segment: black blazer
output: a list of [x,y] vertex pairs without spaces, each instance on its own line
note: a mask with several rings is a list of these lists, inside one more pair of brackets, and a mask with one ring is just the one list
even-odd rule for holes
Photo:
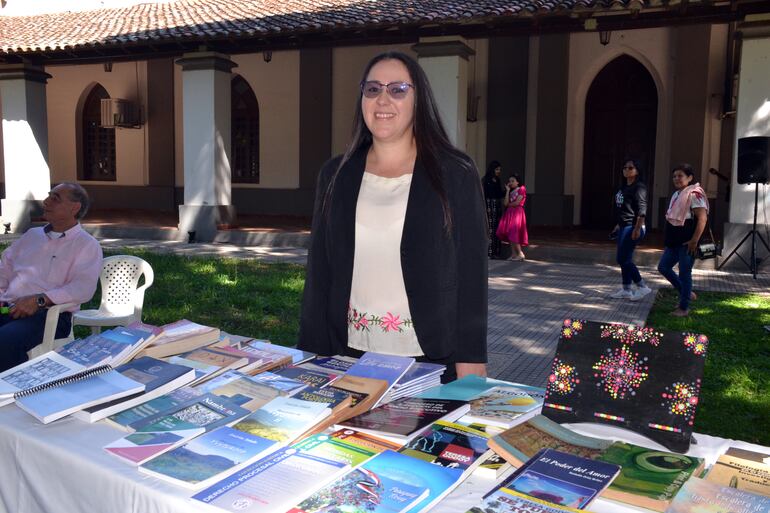
[[[443,172],[443,181],[452,217],[451,231],[445,229],[442,205],[420,160],[416,160],[409,194],[401,243],[401,262],[406,292],[417,338],[427,359],[443,363],[468,362],[487,362],[487,232],[485,208],[479,177],[469,158],[467,169],[451,158],[443,158],[440,162]],[[356,206],[365,166],[368,146],[358,150],[340,171],[327,206],[328,212],[322,212],[325,191],[342,157],[334,157],[323,166],[318,179],[301,317],[298,348],[324,355],[345,354],[347,346],[347,316],[352,280],[354,254]]]

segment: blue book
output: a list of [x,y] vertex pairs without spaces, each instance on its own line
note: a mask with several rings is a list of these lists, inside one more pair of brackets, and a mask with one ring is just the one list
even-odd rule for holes
[[579,509],[585,509],[603,490],[607,488],[620,471],[621,466],[589,459],[555,450],[556,449],[542,449],[499,486],[542,500],[559,505]]
[[[365,378],[384,380],[389,384],[388,388],[385,393],[392,388],[395,383],[404,375],[415,361],[415,359],[410,357],[387,355],[374,352],[365,352],[359,359],[346,373],[347,375]],[[378,405],[380,401],[378,400],[374,407]]]
[[438,399],[453,399],[467,401],[474,399],[496,386],[513,386],[525,392],[533,398],[542,401],[546,391],[542,388],[519,384],[473,375],[468,375],[452,382],[434,387],[416,395],[416,397]]
[[143,421],[144,419],[175,407],[203,394],[199,389],[188,386],[184,386],[176,390],[170,392],[126,410],[115,414],[108,417],[108,421],[114,426],[129,432],[134,431],[133,424]]
[[144,340],[146,333],[129,328],[119,327],[97,334],[91,335],[83,339],[77,339],[62,346],[56,352],[70,360],[86,367],[91,367],[112,362],[118,359]]
[[296,365],[311,360],[316,356],[315,353],[305,351],[290,347],[282,346],[277,344],[273,344],[262,340],[253,340],[247,344],[247,345],[257,349],[268,351],[275,351],[290,355],[292,359],[291,365]]
[[195,376],[194,370],[188,367],[177,365],[150,357],[142,357],[118,367],[115,370],[125,376],[145,385],[145,390],[131,396],[113,400],[73,413],[76,418],[92,423],[167,393],[191,382]]
[[47,424],[84,408],[144,391],[145,385],[129,378],[114,370],[106,373],[45,390],[41,392],[17,399],[16,404],[42,422]]
[[290,396],[307,387],[307,385],[300,381],[282,376],[269,371],[265,371],[250,378],[257,383],[264,384],[285,393]]

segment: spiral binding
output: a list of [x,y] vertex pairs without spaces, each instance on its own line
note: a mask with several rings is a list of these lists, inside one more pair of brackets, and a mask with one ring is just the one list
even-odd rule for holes
[[61,378],[25,389],[15,392],[13,396],[15,400],[24,397],[43,391],[60,386],[83,380],[109,372],[114,369],[109,365],[102,365],[88,370],[82,371],[72,375]]

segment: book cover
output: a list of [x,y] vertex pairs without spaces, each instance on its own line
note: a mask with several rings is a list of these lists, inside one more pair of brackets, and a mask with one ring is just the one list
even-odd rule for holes
[[281,449],[249,465],[193,496],[192,500],[213,506],[225,511],[244,513],[284,513],[296,503],[339,476],[350,468],[344,463],[300,451],[292,447]]
[[307,386],[305,383],[289,378],[284,377],[275,373],[269,371],[265,371],[251,377],[251,379],[259,383],[275,388],[289,396],[291,396]]
[[379,453],[385,449],[377,449],[356,443],[357,440],[351,437],[340,437],[332,435],[322,434],[314,434],[293,445],[294,448],[305,453],[319,456],[324,458],[343,463],[351,467],[355,467]]
[[142,464],[139,468],[140,472],[156,477],[187,488],[198,489],[211,484],[222,477],[224,473],[233,471],[261,457],[277,448],[279,442],[267,439],[226,426],[222,426],[191,440],[185,444],[157,456]]
[[331,433],[330,437],[346,441],[346,443],[350,443],[373,450],[377,453],[387,450],[397,451],[403,446],[401,445],[379,437],[351,429],[340,429]]
[[370,410],[378,399],[383,395],[388,386],[387,382],[383,380],[356,377],[344,375],[327,388],[350,394],[352,400],[350,407],[336,415],[335,422],[341,422],[343,421]]
[[699,475],[704,465],[703,459],[670,452],[654,450],[623,442],[615,442],[597,456],[596,460],[621,465],[623,470],[603,495],[607,498],[659,511],[664,511],[679,489],[690,477]]
[[706,480],[716,484],[766,496],[770,496],[770,456],[752,451],[730,448],[727,452],[719,457],[706,476]]
[[[86,367],[78,363],[74,362],[55,352],[51,351],[0,373],[0,394],[11,394],[47,383],[83,371]],[[14,402],[14,398],[0,398],[0,406]]]
[[247,345],[257,349],[263,349],[268,348],[274,351],[282,352],[290,356],[291,356],[291,365],[297,365],[315,358],[316,354],[311,352],[305,351],[290,347],[283,346],[276,344],[271,344],[270,342],[263,340],[253,340]]
[[611,440],[601,439],[580,435],[541,415],[538,415],[491,438],[488,444],[496,453],[502,456],[516,467],[520,466],[542,449],[549,448],[591,459],[595,458],[613,442]]
[[241,406],[251,411],[255,411],[282,394],[278,389],[252,381],[251,376],[243,376],[225,383],[220,382],[217,386],[207,387],[206,391],[228,398],[232,402]]
[[323,372],[327,371],[336,374],[345,374],[357,360],[356,358],[344,356],[333,356],[329,357],[317,357],[310,361],[298,365],[304,368]]
[[94,334],[82,339],[76,339],[57,349],[56,352],[65,357],[86,367],[91,367],[107,363],[111,363],[117,358],[129,351],[136,345],[141,343],[146,335],[142,332],[128,328],[115,328],[98,334]]
[[133,424],[141,421],[146,418],[157,414],[162,411],[168,410],[188,401],[203,394],[200,390],[187,386],[182,387],[133,407],[110,416],[107,418],[110,423],[116,427],[130,432],[134,432]]
[[524,391],[537,400],[543,399],[546,390],[542,388],[519,384],[514,384],[509,382],[487,378],[475,375],[468,375],[454,381],[431,388],[417,395],[417,397],[429,398],[452,399],[469,401],[477,397],[488,390],[496,386],[515,386]]
[[427,427],[397,452],[434,464],[459,469],[469,474],[480,462],[480,458],[487,453],[487,442],[488,436],[484,433],[461,425],[439,420]]
[[763,496],[734,488],[720,486],[705,480],[693,477],[687,481],[673,500],[666,513],[770,513],[770,497]]
[[276,374],[283,377],[300,381],[308,385],[319,388],[325,387],[335,381],[339,376],[338,374],[316,371],[299,367],[288,367],[274,371]]
[[143,391],[134,395],[106,402],[74,413],[75,417],[88,422],[95,422],[108,416],[145,402],[184,385],[192,381],[195,375],[194,370],[187,367],[176,365],[149,357],[141,357],[126,364],[119,366],[115,370],[121,374],[145,386]]
[[227,369],[236,369],[247,364],[248,360],[244,357],[236,354],[229,354],[224,351],[228,348],[215,348],[203,347],[178,355],[183,359],[197,361],[205,364]]
[[338,510],[353,513],[399,513],[408,511],[430,495],[430,489],[422,483],[418,484],[410,480],[411,472],[405,468],[411,465],[420,469],[422,465],[431,465],[421,462],[416,465],[405,456],[386,450],[339,478],[334,482],[319,490],[286,513],[314,513]]
[[109,453],[116,456],[129,463],[140,464],[189,440],[205,432],[230,423],[251,412],[213,394],[206,394],[144,419],[132,425],[135,432],[105,446],[104,449]]
[[438,420],[455,420],[468,411],[469,405],[462,401],[436,399],[402,398],[368,411],[339,424],[337,428],[349,428],[374,434],[388,439],[406,442],[427,426]]
[[[388,389],[392,388],[395,383],[403,376],[415,361],[415,359],[410,357],[395,356],[372,352],[366,352],[360,357],[358,361],[349,368],[345,375],[358,377],[384,380],[389,384]],[[375,405],[375,408],[380,402],[379,400]]]
[[535,498],[559,505],[577,509],[584,509],[611,483],[620,470],[619,465],[592,460],[550,449],[543,449],[518,469],[510,478],[506,479],[501,486]]
[[347,408],[351,405],[352,401],[351,395],[339,389],[323,388],[309,386],[294,394],[292,397],[306,401],[324,403],[335,413],[342,409]]
[[514,424],[517,417],[542,406],[543,402],[532,397],[525,391],[514,386],[496,386],[470,401],[470,411],[465,415],[468,421],[508,428]]
[[306,431],[321,420],[330,414],[330,410],[325,403],[317,403],[305,401],[289,397],[278,397],[233,425],[234,428],[264,438],[279,441],[290,441]]
[[513,466],[502,457],[491,450],[484,456],[480,459],[482,460],[474,472],[474,475],[479,475],[485,478],[496,480],[504,473]]
[[480,504],[469,509],[466,513],[579,513],[581,510],[564,506],[559,506],[549,502],[534,498],[507,488],[500,488],[482,500]]
[[197,348],[211,344],[219,340],[220,333],[219,329],[198,324],[185,319],[168,324],[161,327],[162,333],[154,338],[153,342],[142,351],[143,355],[159,358],[175,355],[193,350]]
[[52,422],[84,408],[144,391],[145,385],[137,382],[112,369],[107,373],[56,387],[28,396],[17,399],[15,404],[45,424]]
[[[248,373],[253,374],[257,374],[266,371],[278,369],[290,364],[291,360],[291,355],[286,354],[285,352],[277,351],[272,347],[272,344],[267,344],[266,349],[259,349],[246,344],[237,352],[250,355],[251,361],[249,368]],[[231,348],[230,351],[236,351]]]
[[568,318],[564,321],[548,381],[542,414],[559,423],[593,422],[613,425],[637,432],[673,451],[685,453],[689,447],[700,395],[701,382],[709,341],[706,335],[689,332],[661,332],[654,328],[620,324],[589,322]]

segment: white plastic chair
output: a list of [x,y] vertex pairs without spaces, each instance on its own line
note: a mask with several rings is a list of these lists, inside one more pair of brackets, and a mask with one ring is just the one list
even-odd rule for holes
[[[73,317],[73,325],[91,326],[93,333],[99,333],[102,326],[111,326],[126,325],[136,321],[141,321],[145,290],[151,286],[154,280],[154,273],[149,263],[138,257],[127,255],[118,255],[104,258],[102,271],[100,276],[101,292],[101,301],[98,310],[83,310],[75,313]],[[138,286],[141,275],[145,275],[145,281],[142,286]]]
[[58,339],[54,339],[60,313],[77,305],[74,303],[64,303],[49,307],[47,312],[43,338],[41,343],[28,351],[28,358],[32,359],[40,355],[53,350],[61,346],[74,339],[72,327],[70,329],[69,333],[66,337]]

